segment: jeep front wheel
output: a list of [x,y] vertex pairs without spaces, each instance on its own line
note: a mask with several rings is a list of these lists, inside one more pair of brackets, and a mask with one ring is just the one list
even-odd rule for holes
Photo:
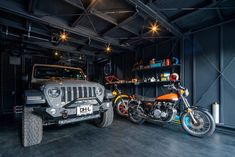
[[112,105],[111,105],[108,110],[102,113],[101,112],[101,116],[100,118],[95,120],[96,125],[99,127],[104,128],[102,127],[107,127],[111,125],[113,121],[113,109]]
[[32,113],[33,112],[33,108],[30,108],[24,107],[24,109],[22,117],[22,142],[24,147],[26,147],[38,144],[41,142],[43,134],[43,130],[42,119],[41,117]]

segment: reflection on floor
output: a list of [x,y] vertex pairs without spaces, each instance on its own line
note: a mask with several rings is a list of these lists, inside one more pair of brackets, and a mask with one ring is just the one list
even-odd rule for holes
[[20,135],[20,129],[19,125],[11,121],[1,119],[0,132],[0,157],[50,157],[54,156],[59,157],[114,157],[172,157],[228,157],[232,157],[235,153],[235,139],[234,135],[230,134],[215,133],[212,137],[203,139],[192,137],[185,133],[180,126],[172,125],[163,126],[147,123],[143,125],[136,125],[123,118],[116,117],[112,127],[103,129],[98,128],[89,123],[81,123],[59,127],[57,126],[44,128],[44,136],[41,144],[28,148],[24,148],[21,146]]

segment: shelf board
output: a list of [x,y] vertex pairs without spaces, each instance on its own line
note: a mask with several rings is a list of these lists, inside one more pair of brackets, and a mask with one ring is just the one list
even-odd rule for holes
[[[134,86],[142,85],[147,84],[145,85],[152,84],[161,85],[173,83],[170,81],[159,81],[157,82],[145,82],[131,83],[109,83],[105,85],[115,85],[113,84],[122,85],[136,85]],[[179,81],[181,80],[177,81],[175,82],[181,82]]]
[[132,70],[133,72],[138,71],[144,71],[157,70],[165,70],[170,69],[176,67],[180,67],[180,64],[173,64],[175,65],[165,66],[157,67],[145,69],[134,69]]
[[104,85],[116,85],[114,84],[119,85],[133,85],[135,83],[107,83]]
[[[150,84],[154,84],[161,85],[173,83],[170,81],[159,81],[157,82],[140,82],[139,85]],[[180,82],[180,80],[179,80],[175,82]]]

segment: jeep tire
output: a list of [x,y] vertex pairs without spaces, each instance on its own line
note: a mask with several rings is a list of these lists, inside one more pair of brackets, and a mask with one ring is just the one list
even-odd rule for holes
[[22,142],[24,147],[26,147],[38,144],[41,142],[43,134],[43,130],[42,119],[40,116],[33,114],[33,108],[24,107],[22,118]]
[[114,116],[113,109],[112,105],[110,105],[110,106],[107,111],[106,111],[102,113],[101,112],[101,116],[100,118],[95,120],[95,123],[97,126],[102,128],[110,126],[112,124]]

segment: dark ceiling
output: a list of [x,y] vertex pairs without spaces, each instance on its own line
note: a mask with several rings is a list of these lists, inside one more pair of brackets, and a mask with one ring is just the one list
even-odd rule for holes
[[[109,44],[112,46],[112,54],[127,52],[133,52],[135,47],[153,43],[157,41],[168,40],[174,38],[181,38],[185,35],[202,29],[230,21],[235,19],[235,0],[143,0],[0,0],[0,19],[1,33],[4,39],[20,43],[24,50],[28,52],[45,52],[55,50],[77,54],[83,54],[93,56],[105,56],[104,47]],[[154,35],[148,28],[150,24],[155,22],[159,23],[160,31]],[[58,41],[57,38],[62,31],[68,32],[69,40],[65,42]]]

